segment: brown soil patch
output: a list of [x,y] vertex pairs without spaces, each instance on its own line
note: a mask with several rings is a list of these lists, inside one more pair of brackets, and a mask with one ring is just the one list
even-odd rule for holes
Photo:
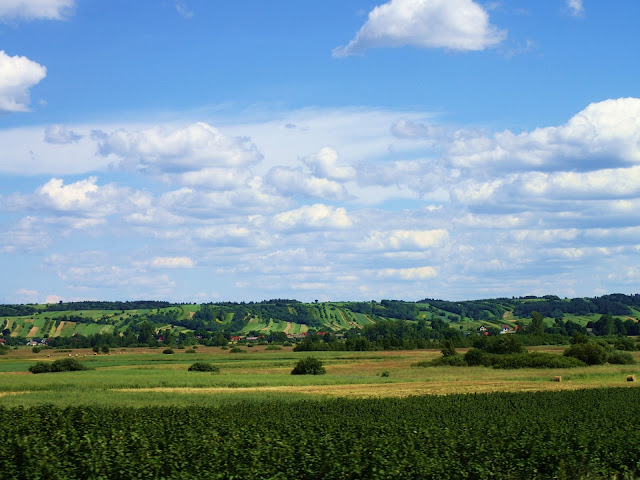
[[40,328],[40,327],[35,326],[31,328],[27,335],[27,337],[34,337],[38,332]]
[[195,314],[196,312],[195,311],[191,311],[190,313],[189,311],[189,318],[192,318]]
[[283,333],[288,334],[289,334],[290,331],[292,326],[291,323],[292,322],[287,322],[285,329],[284,328]]

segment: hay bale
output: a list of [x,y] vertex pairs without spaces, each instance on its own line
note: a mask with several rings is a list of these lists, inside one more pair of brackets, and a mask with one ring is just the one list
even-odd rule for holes
[[631,375],[627,376],[627,382],[632,382],[636,381],[636,376],[635,375]]
[[562,381],[562,377],[560,376],[554,376],[552,380],[552,381],[556,382],[560,382]]

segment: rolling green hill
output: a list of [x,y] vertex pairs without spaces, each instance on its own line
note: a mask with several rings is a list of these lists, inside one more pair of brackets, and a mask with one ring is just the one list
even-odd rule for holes
[[239,303],[223,302],[197,305],[147,301],[127,302],[74,302],[49,305],[0,305],[0,335],[5,338],[39,339],[66,338],[103,334],[139,336],[144,329],[144,335],[161,335],[161,333],[207,335],[212,333],[264,336],[280,332],[289,336],[318,331],[341,333],[358,330],[385,320],[412,322],[442,322],[463,332],[476,331],[482,324],[489,329],[499,329],[505,324],[513,327],[526,324],[535,310],[545,316],[545,324],[550,330],[558,324],[555,319],[569,320],[583,327],[605,315],[616,316],[613,328],[618,329],[625,322],[637,323],[640,313],[640,295],[615,294],[591,298],[561,299],[557,296],[502,298],[454,302],[426,298],[417,302],[390,300],[362,302],[325,302],[303,303],[295,300],[279,299],[260,302]]

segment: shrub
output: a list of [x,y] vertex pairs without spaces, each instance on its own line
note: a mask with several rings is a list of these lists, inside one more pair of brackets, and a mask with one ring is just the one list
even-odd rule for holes
[[319,375],[327,373],[325,369],[322,365],[322,363],[319,359],[312,357],[308,357],[303,359],[299,360],[297,364],[290,374],[295,375]]
[[48,363],[42,362],[38,362],[34,365],[33,365],[28,369],[30,373],[36,374],[43,373],[47,373],[51,372],[51,365]]
[[184,353],[189,354],[194,354],[198,353],[196,351],[192,349],[189,349],[184,352]]
[[234,347],[230,349],[229,353],[246,353],[246,350],[242,349],[238,347]]
[[636,362],[631,354],[627,352],[619,351],[615,351],[609,355],[607,361],[607,362],[611,364],[615,364],[624,365],[635,364]]
[[32,352],[35,353],[40,353],[38,352],[42,351],[42,347],[36,346],[35,345],[32,349]]
[[384,371],[379,375],[382,377],[388,377],[390,376],[390,372],[386,370]]
[[221,350],[228,350],[229,348],[229,347],[225,345],[221,347]]
[[73,358],[66,358],[54,361],[51,365],[51,372],[77,371],[86,370],[87,368],[77,360]]
[[168,349],[164,349],[162,353],[165,354],[174,354],[174,350],[170,348],[166,348]]
[[497,335],[499,336],[487,337],[481,337],[475,340],[473,344],[473,347],[484,350],[489,353],[498,354],[504,354],[523,353],[525,350],[522,344],[515,335]]
[[281,347],[277,345],[270,345],[266,347],[265,350],[282,350],[282,347]]
[[188,368],[188,371],[205,372],[218,372],[221,370],[215,365],[203,362],[197,362],[193,364]]
[[614,349],[614,346],[606,340],[602,338],[598,339],[597,339],[595,343],[603,347],[607,353],[613,353]]
[[287,341],[288,342],[284,342],[283,345],[283,346],[288,347],[292,346],[293,345],[292,343]]
[[587,343],[578,343],[573,345],[565,351],[563,355],[565,356],[577,358],[588,365],[600,365],[606,363],[608,355],[606,349],[602,346],[593,342]]
[[535,368],[567,368],[584,367],[585,363],[578,359],[573,357],[567,357],[549,353],[534,352],[532,353],[527,353],[504,355],[499,355],[491,354],[484,357],[484,364],[490,364],[493,368],[500,369]]
[[104,344],[101,348],[101,352],[107,354],[108,354],[110,350],[109,346],[105,345]]
[[72,358],[63,359],[57,360],[50,364],[43,362],[39,362],[29,368],[30,372],[35,374],[40,373],[58,372],[73,371],[77,371],[86,370],[85,366],[76,360]]
[[633,341],[633,340],[628,337],[619,337],[616,341],[614,345],[615,350],[628,351],[634,351],[637,349],[636,345]]
[[451,339],[447,339],[441,342],[441,351],[444,357],[454,356],[458,354],[453,343]]
[[484,351],[477,348],[471,348],[464,356],[464,361],[470,366],[478,366],[483,364],[483,360],[485,353]]

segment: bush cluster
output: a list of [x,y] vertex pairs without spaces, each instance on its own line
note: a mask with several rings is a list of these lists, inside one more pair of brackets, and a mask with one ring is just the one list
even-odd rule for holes
[[588,365],[601,365],[605,363],[616,364],[634,364],[636,363],[631,354],[625,351],[615,350],[613,346],[603,340],[592,341],[586,337],[579,343],[575,343],[564,352],[564,356],[576,358]]
[[193,364],[188,368],[188,371],[205,372],[218,372],[221,370],[215,365],[203,362],[197,362]]
[[51,363],[39,362],[29,368],[30,372],[35,374],[42,373],[47,373],[71,371],[79,371],[88,369],[83,364],[72,358],[63,359],[57,360]]

